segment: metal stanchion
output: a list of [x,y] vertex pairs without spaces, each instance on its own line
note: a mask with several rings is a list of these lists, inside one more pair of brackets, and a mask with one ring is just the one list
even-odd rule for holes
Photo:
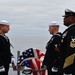
[[[17,51],[17,60],[18,62],[18,58],[20,55],[20,51]],[[17,71],[17,75],[20,75],[20,71]]]

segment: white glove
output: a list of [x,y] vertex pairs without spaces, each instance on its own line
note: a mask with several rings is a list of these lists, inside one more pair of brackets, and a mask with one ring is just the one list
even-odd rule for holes
[[11,62],[12,66],[15,65],[15,58],[13,57],[11,57]]
[[63,75],[71,75],[73,74],[68,74],[64,73]]
[[4,72],[5,71],[5,67],[4,66],[0,66],[0,72]]
[[52,67],[51,71],[54,72],[58,72],[58,68],[54,67]]

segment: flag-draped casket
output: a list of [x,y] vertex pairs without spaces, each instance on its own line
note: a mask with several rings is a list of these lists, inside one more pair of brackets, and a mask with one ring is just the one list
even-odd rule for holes
[[[25,66],[32,69],[33,70],[40,70],[41,68],[42,62],[45,55],[45,53],[38,49],[34,48],[30,48],[26,50],[22,52],[22,53],[18,59],[18,63],[16,64],[23,66]],[[45,75],[46,72],[44,71],[42,72],[33,72],[33,75]]]

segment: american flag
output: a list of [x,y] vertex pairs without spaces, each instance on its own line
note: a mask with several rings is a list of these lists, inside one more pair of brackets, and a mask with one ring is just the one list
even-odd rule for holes
[[[42,61],[45,55],[41,50],[33,48],[30,48],[28,49],[23,52],[22,53],[18,59],[18,63],[17,64],[19,65],[28,67],[32,69],[33,70],[40,70],[41,69]],[[33,72],[33,75],[45,75],[45,71],[43,72]]]

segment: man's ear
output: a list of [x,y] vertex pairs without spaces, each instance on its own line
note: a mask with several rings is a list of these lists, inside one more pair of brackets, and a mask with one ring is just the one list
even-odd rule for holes
[[71,16],[69,19],[69,21],[73,21],[75,19]]

